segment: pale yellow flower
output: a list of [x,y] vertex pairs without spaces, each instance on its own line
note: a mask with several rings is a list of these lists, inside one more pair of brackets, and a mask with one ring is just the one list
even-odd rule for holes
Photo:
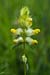
[[23,42],[23,38],[21,37],[18,38],[13,40],[14,44],[15,43]]
[[19,35],[23,32],[22,28],[17,28],[19,29],[11,29],[10,31],[14,34]]
[[30,37],[26,37],[26,43],[27,41],[30,45],[37,44],[38,44],[38,41],[31,38]]

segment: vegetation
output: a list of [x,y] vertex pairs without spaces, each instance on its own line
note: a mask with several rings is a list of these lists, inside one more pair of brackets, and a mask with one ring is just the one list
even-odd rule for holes
[[10,31],[11,28],[17,28],[18,23],[18,19],[20,11],[20,9],[24,7],[25,6],[27,6],[29,8],[31,17],[32,17],[33,21],[32,27],[33,29],[38,28],[42,31],[37,35],[32,37],[33,38],[37,39],[38,40],[38,44],[36,45],[31,46],[26,44],[26,55],[28,56],[26,56],[28,60],[27,65],[28,67],[26,68],[28,68],[26,73],[28,73],[25,75],[50,75],[50,0],[30,0],[32,1],[28,0],[0,0],[0,75],[24,75],[24,65],[22,61],[21,60],[21,56],[23,53],[23,49],[21,45],[20,46],[14,45],[13,41],[12,41],[14,37],[13,37],[11,32]]

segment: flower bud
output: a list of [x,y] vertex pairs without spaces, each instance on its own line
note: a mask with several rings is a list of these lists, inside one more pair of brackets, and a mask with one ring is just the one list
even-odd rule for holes
[[28,16],[29,14],[29,9],[27,7],[23,7],[20,12],[20,16]]
[[27,28],[28,26],[28,28],[32,26],[32,18],[29,17],[27,18],[25,24]]
[[27,60],[27,56],[26,58],[25,53],[22,57],[22,61],[26,64]]

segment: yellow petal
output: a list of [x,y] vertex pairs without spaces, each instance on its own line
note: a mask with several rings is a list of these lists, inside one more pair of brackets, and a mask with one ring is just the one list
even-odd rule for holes
[[16,29],[11,29],[10,31],[15,34],[16,33]]
[[40,29],[36,29],[31,32],[34,34],[34,35],[39,33],[40,31]]
[[32,40],[32,44],[38,44],[38,41],[36,40]]
[[40,32],[40,29],[35,29],[36,32]]

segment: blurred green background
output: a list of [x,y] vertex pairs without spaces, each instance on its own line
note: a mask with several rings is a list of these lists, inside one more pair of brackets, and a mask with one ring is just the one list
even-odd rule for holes
[[14,25],[14,21],[16,21],[16,19],[19,15],[19,12],[22,7],[27,6],[28,6],[28,7],[30,11],[30,13],[33,19],[33,26],[31,27],[36,28],[40,28],[41,32],[37,35],[32,38],[36,38],[39,42],[39,44],[38,45],[30,46],[26,45],[26,54],[28,58],[28,64],[27,62],[28,66],[27,75],[50,75],[50,0],[0,0],[0,75],[24,75],[23,64],[20,60],[20,55],[21,57],[22,51],[19,49],[22,49],[22,46],[14,46],[12,41],[13,39],[12,35],[10,31],[11,28],[16,27],[15,23]]

